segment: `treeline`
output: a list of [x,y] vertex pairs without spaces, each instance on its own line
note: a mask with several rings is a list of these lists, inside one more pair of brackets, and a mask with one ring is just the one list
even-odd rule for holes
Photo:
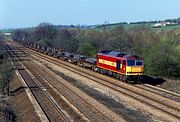
[[101,30],[91,29],[78,29],[74,28],[70,29],[60,29],[53,25],[48,23],[41,23],[36,27],[30,30],[21,30],[21,29],[13,31],[13,39],[16,41],[21,41],[30,43],[39,44],[46,46],[58,48],[70,52],[78,53],[93,57],[95,57],[97,52],[100,50],[112,50],[123,51],[128,53],[140,55],[140,56],[144,57],[145,63],[145,73],[148,75],[167,77],[173,77],[178,78],[180,75],[180,30],[162,31],[157,32],[143,26],[131,28],[126,31],[123,26],[119,26],[115,28],[111,29],[107,29],[105,28]]

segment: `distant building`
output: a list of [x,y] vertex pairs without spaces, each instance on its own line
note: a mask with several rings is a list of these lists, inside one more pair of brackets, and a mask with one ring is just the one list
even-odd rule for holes
[[12,34],[8,32],[5,33],[2,33],[6,36],[10,36]]
[[156,23],[152,26],[155,27],[160,27],[164,26],[173,25],[173,23],[167,22],[158,22],[160,23]]

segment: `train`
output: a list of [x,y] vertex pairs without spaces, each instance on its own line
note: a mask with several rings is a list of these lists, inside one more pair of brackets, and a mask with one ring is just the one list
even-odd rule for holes
[[65,61],[75,64],[84,68],[86,68],[90,69],[95,72],[102,73],[100,74],[107,75],[113,77],[122,81],[129,82],[141,82],[139,81],[143,78],[144,72],[144,62],[143,58],[137,55],[134,55],[123,52],[108,50],[104,50],[100,51],[96,54],[96,58],[88,57],[84,55],[67,52],[61,49],[50,48],[50,47],[38,45],[39,44],[27,43],[21,43],[21,45],[26,47],[37,51],[41,53],[48,54],[46,55],[52,56]]
[[100,73],[103,74],[107,74],[123,81],[136,81],[140,80],[141,77],[144,73],[144,63],[143,58],[140,57],[136,55],[133,55],[122,52],[114,51],[102,51],[97,53],[97,61],[96,65],[98,68]]

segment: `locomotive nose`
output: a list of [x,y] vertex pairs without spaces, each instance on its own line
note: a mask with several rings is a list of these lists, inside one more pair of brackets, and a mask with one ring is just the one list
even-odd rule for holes
[[144,71],[144,67],[142,66],[127,66],[126,69],[126,75],[143,75]]

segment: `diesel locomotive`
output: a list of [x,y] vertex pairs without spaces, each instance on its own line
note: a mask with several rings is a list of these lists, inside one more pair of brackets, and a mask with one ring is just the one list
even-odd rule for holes
[[136,55],[133,55],[122,52],[112,51],[102,51],[98,53],[97,54],[97,62],[96,64],[100,73],[103,74],[105,74],[112,75],[112,76],[124,81],[137,80],[144,74],[144,65],[143,58],[140,57]]

